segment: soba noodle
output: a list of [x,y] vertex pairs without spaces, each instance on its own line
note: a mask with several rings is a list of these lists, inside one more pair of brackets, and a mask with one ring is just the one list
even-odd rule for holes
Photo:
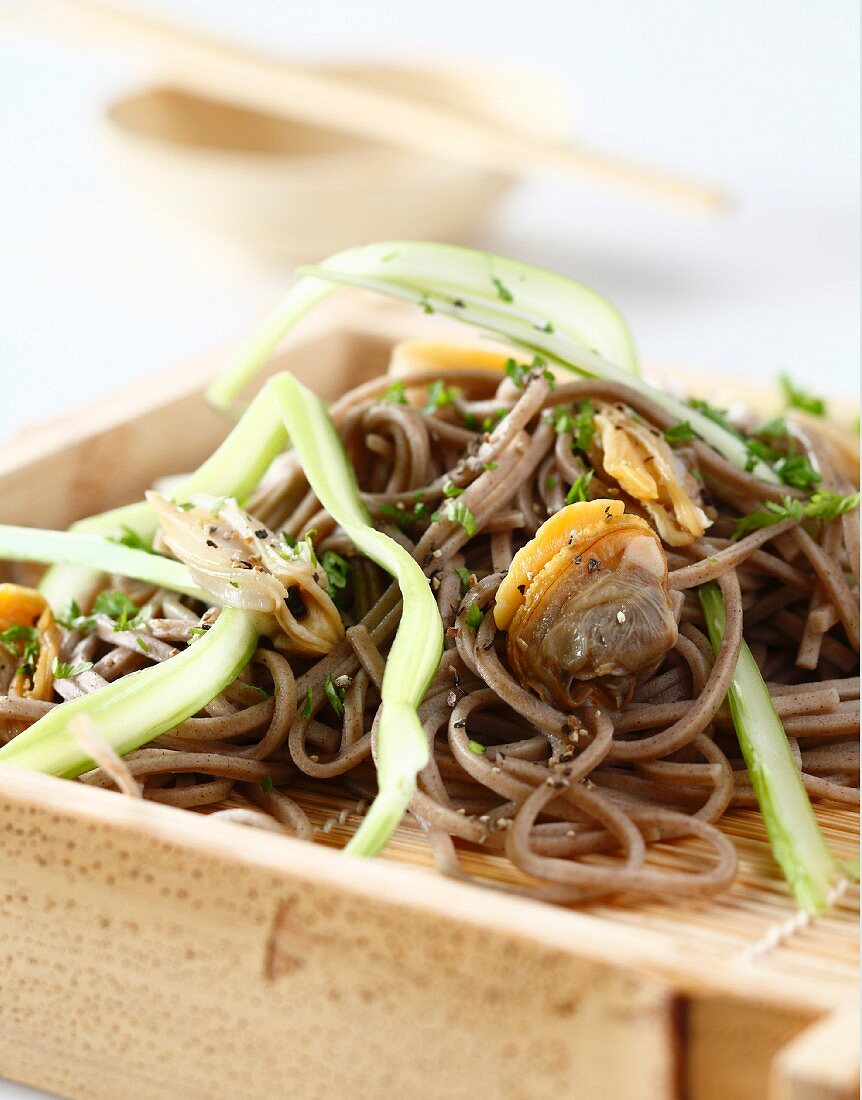
[[[858,514],[808,530],[790,518],[731,541],[737,519],[768,500],[780,501],[795,490],[765,484],[730,464],[700,440],[687,444],[689,463],[698,468],[715,520],[699,539],[667,550],[678,638],[658,669],[639,682],[629,706],[619,712],[592,698],[573,713],[558,709],[521,684],[507,663],[504,635],[488,612],[514,555],[565,502],[564,489],[588,470],[569,430],[557,431],[546,412],[586,400],[623,404],[660,432],[674,423],[662,409],[623,385],[592,380],[556,385],[532,376],[523,389],[493,372],[460,370],[410,378],[409,393],[431,382],[450,388],[448,403],[430,408],[385,400],[386,378],[357,388],[337,403],[332,412],[373,517],[417,558],[428,576],[447,629],[444,653],[419,713],[432,752],[410,807],[442,872],[466,878],[459,857],[473,846],[495,853],[521,871],[524,893],[569,903],[620,892],[635,895],[707,895],[730,884],[737,864],[733,844],[715,825],[729,807],[755,804],[724,700],[744,636],[766,679],[809,795],[842,803],[859,803]],[[399,589],[375,565],[360,556],[320,508],[291,452],[279,457],[247,509],[262,526],[299,538],[312,528],[316,552],[341,554],[352,567],[341,609],[347,628],[343,641],[321,659],[288,659],[264,640],[240,678],[198,714],[148,746],[82,776],[86,784],[141,789],[145,798],[188,809],[225,811],[229,819],[313,839],[315,831],[301,804],[304,792],[333,790],[347,801],[373,798],[376,722],[383,668],[400,613]],[[112,583],[153,612],[139,629],[121,629],[101,615],[90,633],[63,630],[60,656],[69,663],[93,662],[87,672],[56,682],[53,702],[9,696],[0,699],[0,740],[8,740],[55,705],[178,652],[214,615],[192,601],[115,578]],[[715,658],[694,587],[715,579],[724,597],[728,623]],[[821,474],[824,490],[849,490],[831,458],[829,443],[806,430],[797,439]],[[650,844],[683,836],[698,838],[700,855],[650,861]],[[475,522],[474,534],[443,509],[447,484]],[[596,471],[592,495],[619,495]]]

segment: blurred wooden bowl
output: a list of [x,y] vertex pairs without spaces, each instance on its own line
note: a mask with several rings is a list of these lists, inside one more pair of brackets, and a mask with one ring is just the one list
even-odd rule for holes
[[[108,134],[117,160],[137,186],[166,212],[178,212],[234,239],[246,249],[284,264],[311,261],[363,240],[395,238],[427,238],[463,243],[477,238],[502,197],[518,178],[518,164],[505,174],[454,163],[373,142],[351,134],[202,97],[165,85],[131,93],[110,103],[106,112]],[[506,127],[550,138],[567,137],[570,119],[566,97],[549,81],[507,67],[401,66],[369,63],[316,66],[321,71],[459,109]]]

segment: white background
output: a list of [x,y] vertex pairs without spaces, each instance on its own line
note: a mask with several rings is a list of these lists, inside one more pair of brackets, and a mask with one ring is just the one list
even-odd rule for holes
[[[859,354],[858,190],[859,136],[858,4],[853,0],[530,0],[404,0],[289,3],[285,0],[162,0],[161,10],[202,18],[253,43],[301,56],[352,54],[500,59],[542,67],[570,87],[583,134],[594,144],[724,185],[736,198],[735,214],[711,222],[554,182],[524,184],[502,212],[489,246],[572,273],[607,295],[627,314],[642,352],[649,357],[767,380],[782,366],[824,392],[851,395],[857,391]],[[123,58],[106,59],[3,31],[0,18],[0,436],[219,343],[251,326],[285,283],[286,273],[261,265],[220,242],[178,233],[132,195],[104,158],[97,120],[106,98],[145,80],[148,72]],[[0,1082],[2,1100],[20,1094]]]

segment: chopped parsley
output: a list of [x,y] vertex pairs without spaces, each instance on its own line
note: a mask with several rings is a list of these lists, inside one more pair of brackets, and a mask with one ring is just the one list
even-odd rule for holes
[[460,501],[448,500],[445,510],[433,512],[431,518],[433,522],[438,522],[444,518],[461,525],[470,537],[474,535],[477,529],[475,518],[469,508]]
[[427,505],[423,501],[417,500],[409,511],[403,504],[398,505],[385,502],[378,505],[377,510],[380,515],[390,520],[397,526],[402,528],[410,524],[426,520]]
[[499,463],[495,461],[491,461],[483,464],[484,471],[495,471],[498,467]]
[[405,383],[399,380],[391,383],[387,388],[383,396],[383,400],[390,403],[401,404],[407,404],[406,389]]
[[121,525],[122,535],[110,537],[108,541],[114,542],[136,550],[159,556],[157,551],[153,548],[152,541],[144,538],[126,524]]
[[693,398],[688,401],[688,406],[722,427],[727,431],[739,438],[741,434],[732,426],[727,417],[727,410],[720,409],[711,405],[707,401],[700,399]]
[[88,633],[93,630],[95,623],[93,616],[83,615],[77,602],[74,598],[70,598],[67,603],[62,616],[57,619],[58,623],[67,630]]
[[784,418],[779,416],[757,427],[754,433],[757,436],[767,439],[784,439],[788,437],[789,433],[787,423]]
[[335,712],[337,716],[341,717],[344,713],[344,689],[336,687],[333,681],[331,674],[328,674],[324,683],[324,692],[327,699]]
[[540,373],[542,378],[552,387],[555,383],[555,379],[545,360],[539,356],[534,356],[532,362],[527,364],[520,363],[513,358],[507,359],[504,367],[505,375],[519,388],[523,388],[534,373]]
[[506,285],[497,277],[492,276],[492,282],[497,292],[498,298],[502,301],[509,303],[513,302],[513,295]]
[[463,494],[463,488],[456,485],[450,480],[447,480],[443,486],[443,495],[448,498],[453,498]]
[[688,421],[683,421],[665,430],[663,434],[666,441],[672,445],[690,441],[696,438],[696,434]]
[[588,490],[591,482],[594,476],[594,470],[588,470],[577,478],[566,495],[565,502],[568,505],[578,502],[585,502],[588,498]]
[[473,603],[469,608],[465,617],[465,622],[468,627],[475,631],[481,624],[484,618],[484,614],[477,604]]
[[260,781],[260,785],[263,795],[267,796],[273,791],[273,779],[269,776],[263,776]]
[[557,434],[568,433],[573,436],[573,449],[582,452],[586,452],[595,433],[594,419],[596,411],[590,399],[586,399],[574,408],[555,407],[544,414],[548,422],[552,424]]
[[93,609],[94,615],[103,614],[115,621],[115,631],[140,629],[150,617],[150,610],[146,608],[140,608],[123,592],[116,590],[107,590],[99,593],[94,602]]
[[759,461],[767,463],[772,463],[781,457],[781,453],[769,444],[761,440],[751,438],[746,440],[747,459],[746,464],[746,471],[750,472],[755,469]]
[[57,679],[66,679],[75,677],[89,670],[93,667],[93,663],[87,661],[71,664],[61,661],[58,657],[54,657],[52,664],[52,670],[53,676]]
[[470,739],[472,740],[468,740],[468,749],[477,755],[484,755],[487,748],[477,741]]
[[571,410],[558,406],[547,411],[544,415],[547,422],[552,424],[558,435],[572,430],[573,420]]
[[26,626],[14,623],[0,633],[0,643],[10,654],[21,662],[17,670],[21,675],[32,676],[35,670],[40,650],[40,645],[38,631],[35,626]]
[[804,490],[809,489],[822,480],[822,478],[805,455],[790,455],[776,460],[773,468],[783,483]]
[[471,571],[465,567],[456,565],[455,570],[461,581],[462,593],[466,593],[471,586]]
[[336,595],[342,593],[347,587],[351,570],[350,564],[344,557],[330,550],[323,552],[320,562],[327,576],[328,584],[332,594]]
[[426,413],[432,413],[438,409],[452,404],[460,394],[460,390],[456,387],[447,386],[442,380],[436,380],[427,387],[426,403],[422,411]]
[[594,421],[595,409],[591,401],[587,399],[578,406],[572,427],[573,445],[576,450],[586,453],[596,431]]
[[305,701],[299,713],[302,718],[311,718],[313,711],[313,689],[309,684],[306,689],[306,696]]
[[820,491],[814,493],[807,502],[788,497],[780,504],[770,501],[739,520],[733,536],[734,540],[759,529],[777,524],[786,519],[792,519],[798,522],[808,519],[830,522],[859,506],[860,494],[845,495],[832,492]]
[[826,404],[824,399],[811,394],[795,384],[786,372],[782,372],[779,376],[779,382],[786,407],[799,409],[815,416],[822,417],[826,415]]

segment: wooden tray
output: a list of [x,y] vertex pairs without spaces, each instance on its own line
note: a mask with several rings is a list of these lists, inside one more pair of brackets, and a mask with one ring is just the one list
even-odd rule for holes
[[[0,768],[0,1073],[72,1097],[212,1097],[376,1100],[381,1094],[417,1100],[535,1100],[564,1097],[714,1100],[836,1100],[858,1095],[857,890],[850,890],[830,913],[754,964],[742,951],[794,910],[771,859],[757,813],[732,812],[723,823],[741,853],[735,888],[715,901],[596,904],[570,911],[442,879],[435,874],[420,836],[407,824],[399,829],[383,860],[351,860],[334,851],[357,820],[329,829],[336,801],[308,795],[307,806],[324,842],[315,846],[54,778]],[[97,406],[28,432],[0,449],[0,519],[62,528],[77,517],[137,498],[154,477],[191,468],[224,436],[229,424],[200,401],[200,389],[225,357],[223,353],[108,398]],[[348,294],[307,322],[274,366],[292,369],[328,397],[382,369],[393,340],[438,321]],[[857,849],[858,814],[822,803],[816,810],[836,854],[849,858]],[[500,879],[507,874],[503,860],[475,853],[469,867]],[[677,842],[672,848],[699,859],[697,842]]]

